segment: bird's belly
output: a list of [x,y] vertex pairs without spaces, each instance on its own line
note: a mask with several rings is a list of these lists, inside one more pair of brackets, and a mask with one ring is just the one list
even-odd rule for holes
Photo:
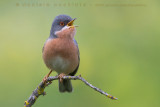
[[48,68],[57,72],[58,74],[62,73],[69,74],[73,72],[76,68],[77,67],[79,62],[78,63],[78,58],[77,49],[73,42],[65,41],[60,40],[62,39],[56,39],[52,40],[49,40],[45,45],[43,52],[43,59],[45,63]]
[[49,60],[47,65],[48,65],[50,69],[51,67],[51,69],[56,71],[58,74],[67,72],[67,70],[68,70],[70,66],[70,62],[66,59],[65,59],[60,56],[56,56],[54,57]]

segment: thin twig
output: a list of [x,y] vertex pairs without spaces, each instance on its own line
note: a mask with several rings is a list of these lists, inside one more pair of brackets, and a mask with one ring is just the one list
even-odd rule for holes
[[[46,93],[44,91],[45,87],[51,84],[51,81],[56,80],[60,79],[59,78],[58,76],[53,76],[55,77],[51,76],[49,77],[48,78],[46,83],[45,83],[42,81],[38,86],[32,93],[28,100],[26,101],[25,102],[24,107],[31,107],[35,102],[40,95],[45,95]],[[90,87],[94,89],[96,91],[108,97],[109,98],[116,100],[117,100],[117,98],[109,94],[94,86],[88,82],[83,78],[82,79],[81,75],[77,76],[64,76],[63,79],[78,80],[80,80]]]

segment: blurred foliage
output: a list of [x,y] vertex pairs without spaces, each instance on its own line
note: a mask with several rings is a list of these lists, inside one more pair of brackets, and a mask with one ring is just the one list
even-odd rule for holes
[[[58,82],[54,81],[52,85],[46,89],[47,95],[38,99],[34,106],[35,107],[48,107],[52,106],[59,107],[65,106],[66,107],[143,107],[159,107],[160,105],[159,99],[160,93],[159,94],[160,87],[159,83],[160,79],[160,16],[159,12],[160,10],[160,2],[157,0],[96,0],[89,1],[81,0],[58,0],[60,1],[44,0],[1,0],[0,3],[0,60],[0,82],[1,86],[0,91],[1,94],[0,101],[2,107],[11,107],[9,106],[18,107],[23,106],[24,101],[27,100],[30,95],[43,78],[49,71],[44,64],[42,58],[42,48],[45,41],[48,37],[50,33],[50,28],[54,17],[60,14],[67,14],[74,18],[77,18],[75,24],[81,26],[77,28],[76,40],[77,40],[79,44],[81,61],[80,64],[80,68],[77,75],[81,74],[84,78],[94,85],[111,94],[119,98],[117,101],[113,101],[103,96],[89,88],[79,81],[72,81],[74,89],[74,93],[59,93],[58,88]],[[37,5],[35,3],[45,3],[49,6]],[[70,3],[80,3],[75,5]],[[56,73],[51,74],[56,76]],[[134,4],[141,4],[139,5],[132,5]],[[97,3],[101,3],[98,6]]]

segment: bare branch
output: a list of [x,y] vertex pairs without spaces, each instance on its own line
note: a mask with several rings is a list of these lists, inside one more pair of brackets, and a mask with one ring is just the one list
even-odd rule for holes
[[[56,80],[60,79],[59,78],[58,76],[53,76],[55,77],[52,76],[48,77],[48,78],[46,83],[43,83],[43,81],[39,84],[37,88],[33,91],[31,95],[27,101],[25,101],[24,107],[31,107],[35,102],[40,95],[45,95],[46,93],[45,94],[44,90],[47,86],[51,84],[51,81]],[[117,100],[117,98],[109,94],[94,86],[88,82],[83,78],[82,79],[81,75],[77,76],[64,76],[63,79],[78,80],[80,80],[90,87],[94,89],[96,91],[104,95],[109,98],[116,100]]]

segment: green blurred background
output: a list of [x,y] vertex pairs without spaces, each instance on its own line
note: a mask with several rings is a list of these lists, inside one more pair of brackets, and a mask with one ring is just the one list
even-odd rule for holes
[[[0,107],[23,107],[24,102],[41,81],[42,79],[49,71],[44,64],[42,58],[42,47],[49,35],[52,22],[55,16],[61,14],[65,14],[69,15],[73,18],[77,18],[75,24],[78,25],[76,37],[75,37],[79,44],[81,61],[80,62],[80,67],[77,75],[81,74],[85,79],[94,85],[111,94],[119,98],[117,101],[109,99],[91,89],[80,81],[72,81],[74,89],[74,93],[59,93],[58,88],[58,82],[54,80],[53,84],[46,88],[47,95],[39,97],[34,106],[35,107],[95,107],[160,107],[160,84],[159,86],[160,78],[160,4],[159,0],[92,0],[88,1],[82,0],[58,0],[60,1],[52,0],[11,0],[13,1],[5,0],[1,0],[0,3],[0,86],[1,84],[0,93]],[[52,76],[57,75],[54,72]]]

